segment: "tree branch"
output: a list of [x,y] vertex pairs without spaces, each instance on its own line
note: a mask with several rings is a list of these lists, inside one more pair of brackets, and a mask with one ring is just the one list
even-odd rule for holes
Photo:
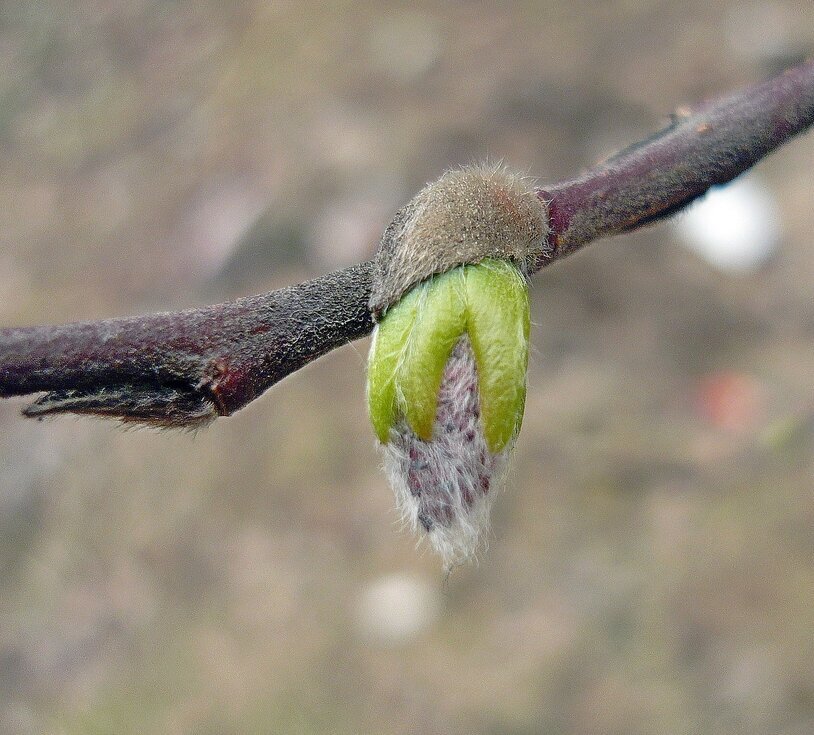
[[115,417],[125,421],[166,426],[196,427],[220,415],[228,415],[241,408],[279,380],[337,346],[368,334],[373,329],[365,295],[370,292],[372,267],[369,261],[301,284],[223,304],[187,311],[73,324],[0,330],[0,396],[22,395],[40,391],[50,391],[23,411],[28,417],[63,412],[84,413]]
[[[52,327],[0,329],[0,398],[48,391],[23,412],[32,417],[64,412],[95,414],[154,425],[193,427],[238,410],[279,380],[337,346],[369,334],[373,324],[368,308],[373,263],[367,262],[295,286],[202,309]],[[538,195],[548,203],[550,252],[537,265],[540,269],[595,239],[640,227],[677,212],[712,186],[733,179],[790,138],[814,124],[814,60],[809,60],[777,77],[724,98],[675,113],[670,126],[573,179],[541,190]]]
[[548,203],[554,261],[595,239],[634,229],[675,213],[706,192],[711,186],[728,182],[738,176],[795,135],[804,131],[814,123],[814,58],[769,80],[720,99],[674,113],[669,126],[646,140],[629,147],[575,179],[554,185],[539,193]]

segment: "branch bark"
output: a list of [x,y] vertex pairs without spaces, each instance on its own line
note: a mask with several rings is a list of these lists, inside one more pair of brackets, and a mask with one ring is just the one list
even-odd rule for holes
[[725,97],[674,112],[669,126],[648,139],[633,145],[575,179],[554,185],[539,194],[549,202],[552,260],[559,259],[595,239],[638,228],[675,213],[706,192],[711,186],[728,182],[741,174],[792,137],[804,131],[814,123],[814,58],[778,76]]
[[[196,427],[220,415],[230,415],[287,375],[338,346],[368,334],[374,325],[368,309],[373,263],[369,261],[292,287],[196,310],[74,324],[0,330],[0,397],[47,392],[23,411],[27,417],[66,412],[111,416],[122,420],[166,426]],[[575,179],[550,186],[537,194],[548,203],[550,252],[536,264],[540,269],[598,238],[632,230],[675,213],[713,186],[732,180],[789,139],[814,124],[814,60],[810,60],[780,75],[721,99],[676,112],[669,127],[618,154]]]
[[23,411],[29,417],[66,412],[111,416],[126,422],[195,428],[220,415],[230,415],[287,375],[337,346],[369,334],[373,325],[364,294],[370,293],[372,265],[368,262],[297,285],[219,305],[179,312],[73,324],[0,330],[0,397],[49,391]]

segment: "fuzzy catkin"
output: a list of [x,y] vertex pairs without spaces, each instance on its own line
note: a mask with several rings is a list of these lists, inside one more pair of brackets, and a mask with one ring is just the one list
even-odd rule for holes
[[432,441],[426,442],[417,437],[402,416],[391,430],[389,443],[382,445],[385,469],[396,496],[397,505],[403,519],[416,531],[423,530],[448,569],[472,559],[487,531],[491,506],[503,480],[514,440],[498,453],[492,453],[487,446],[480,419],[480,404],[476,364],[468,336],[464,335],[455,346],[445,367],[440,388]]

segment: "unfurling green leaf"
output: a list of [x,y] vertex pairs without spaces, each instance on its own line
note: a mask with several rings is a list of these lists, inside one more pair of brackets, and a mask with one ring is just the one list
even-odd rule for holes
[[436,410],[440,385],[451,352],[462,336],[468,335],[476,361],[482,428],[489,450],[496,454],[503,450],[520,429],[525,399],[529,328],[529,305],[527,284],[519,270],[507,261],[488,259],[476,265],[460,266],[417,285],[388,310],[377,327],[371,348],[368,369],[368,409],[377,436],[384,445],[389,441],[390,429],[403,416],[414,433],[423,441],[431,441],[436,427]]

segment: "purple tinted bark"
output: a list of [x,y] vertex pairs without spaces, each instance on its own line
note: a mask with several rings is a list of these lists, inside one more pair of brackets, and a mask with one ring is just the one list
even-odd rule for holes
[[60,412],[90,413],[161,425],[196,425],[218,415],[229,415],[252,400],[283,377],[335,347],[368,334],[373,325],[365,302],[357,296],[370,290],[371,264],[365,263],[302,284],[214,306],[187,311],[48,327],[0,329],[0,397],[50,391],[26,411],[29,416]]
[[[33,416],[63,412],[88,413],[168,426],[192,426],[236,411],[285,376],[337,346],[368,334],[374,325],[368,311],[372,264],[367,262],[289,288],[197,310],[51,327],[0,329],[0,397],[49,391],[24,412]],[[720,99],[675,114],[670,127],[627,149],[575,179],[548,187],[538,193],[549,205],[551,254],[537,264],[540,269],[595,239],[643,226],[678,211],[713,185],[728,182],[814,122],[814,60],[809,60],[777,77]]]
[[597,238],[635,229],[676,212],[706,192],[709,187],[732,180],[792,137],[808,128],[814,121],[814,63],[812,59],[776,77],[723,98],[675,113],[669,126],[647,140],[634,145],[575,179],[557,184],[538,193],[548,203],[554,261]]

